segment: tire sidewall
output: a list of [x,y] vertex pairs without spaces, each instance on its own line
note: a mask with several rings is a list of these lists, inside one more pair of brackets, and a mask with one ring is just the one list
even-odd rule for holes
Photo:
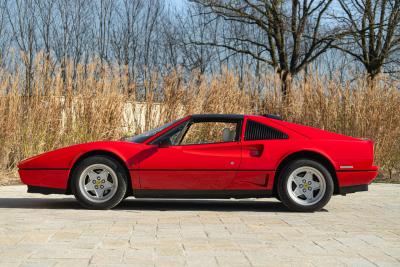
[[[328,170],[322,164],[318,162],[313,160],[304,159],[300,159],[292,162],[285,166],[279,176],[278,187],[278,193],[279,197],[285,206],[287,206],[291,211],[310,212],[317,211],[323,208],[329,201],[332,195],[333,195],[334,187],[332,176]],[[316,169],[321,172],[325,180],[326,186],[326,190],[324,195],[320,201],[312,205],[302,205],[296,202],[289,196],[289,192],[287,190],[287,184],[289,177],[292,172],[298,168],[307,166],[311,167]]]
[[[124,198],[127,192],[127,181],[128,181],[126,172],[119,162],[110,157],[104,156],[92,156],[94,157],[89,157],[82,160],[78,164],[74,169],[71,176],[71,188],[72,192],[75,196],[79,203],[86,208],[93,209],[110,209],[114,207],[120,203]],[[118,181],[118,186],[116,191],[113,197],[105,202],[101,203],[96,203],[91,201],[84,196],[79,186],[79,180],[82,173],[87,167],[94,164],[103,164],[113,169],[117,177]]]

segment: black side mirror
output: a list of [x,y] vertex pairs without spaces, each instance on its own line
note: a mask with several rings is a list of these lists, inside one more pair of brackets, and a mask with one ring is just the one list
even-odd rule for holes
[[158,147],[159,145],[159,148],[166,148],[170,146],[170,144],[171,144],[169,139],[167,138],[163,140],[159,143]]

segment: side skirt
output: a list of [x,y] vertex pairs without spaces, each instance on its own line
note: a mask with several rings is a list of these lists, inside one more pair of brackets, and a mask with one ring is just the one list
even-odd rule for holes
[[266,198],[272,196],[272,190],[166,190],[138,189],[134,189],[132,195],[136,198],[198,198],[219,199],[238,198]]
[[46,195],[53,194],[65,194],[66,192],[66,190],[65,189],[53,188],[44,187],[34,186],[28,185],[28,189],[27,192],[30,193],[38,193]]

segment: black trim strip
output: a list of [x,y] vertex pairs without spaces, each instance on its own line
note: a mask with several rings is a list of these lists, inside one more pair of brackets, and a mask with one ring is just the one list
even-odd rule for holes
[[255,171],[276,171],[272,169],[260,169],[262,170],[252,169],[247,170],[229,169],[225,170],[221,169],[128,169],[131,171],[170,171],[197,171],[201,172],[210,171],[219,171],[223,172],[230,171],[240,172]]
[[205,120],[214,119],[219,120],[223,119],[222,120],[226,119],[229,120],[239,120],[244,118],[244,115],[242,114],[192,114],[190,117],[194,119]]
[[271,197],[273,192],[270,190],[178,190],[165,190],[143,189],[133,189],[133,196],[137,198],[200,198],[219,199],[234,198],[256,198]]
[[18,170],[71,170],[68,168],[21,168]]
[[65,194],[66,192],[66,190],[65,189],[53,188],[43,187],[28,185],[27,193],[38,193],[47,195],[52,194]]
[[340,194],[345,194],[358,192],[363,191],[368,191],[368,186],[367,184],[363,184],[361,185],[357,185],[342,187],[340,187],[339,192],[340,190]]

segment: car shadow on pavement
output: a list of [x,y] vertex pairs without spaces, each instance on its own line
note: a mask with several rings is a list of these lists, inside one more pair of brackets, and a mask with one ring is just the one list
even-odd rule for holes
[[121,210],[143,210],[166,211],[223,211],[227,212],[242,211],[265,212],[289,212],[281,202],[271,201],[240,200],[223,200],[201,199],[126,199],[114,209]]
[[[249,199],[241,200],[225,200],[193,199],[139,199],[127,198],[113,210],[124,211],[144,211],[148,210],[155,211],[217,211],[230,212],[241,211],[264,212],[288,212],[285,206],[281,203],[274,200],[257,200],[257,201]],[[82,209],[78,202],[73,198],[0,198],[0,209]]]

